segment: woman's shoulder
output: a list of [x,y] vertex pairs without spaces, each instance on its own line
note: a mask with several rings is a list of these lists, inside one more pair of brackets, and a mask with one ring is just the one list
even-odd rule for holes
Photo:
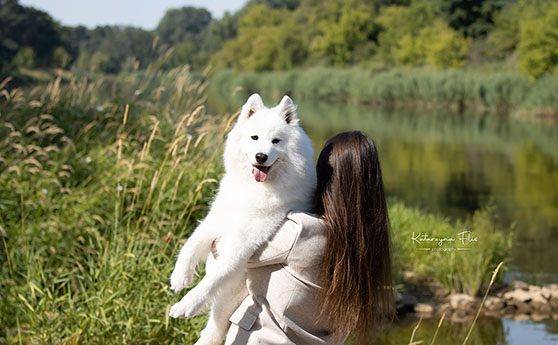
[[325,239],[324,228],[324,222],[322,218],[316,214],[299,211],[292,211],[286,216],[289,220],[297,224],[299,232],[296,242],[299,246],[297,247],[304,247],[311,243],[314,248],[318,250],[323,247]]
[[320,230],[323,225],[323,221],[321,217],[315,214],[308,212],[296,210],[288,212],[287,217],[289,220],[294,222],[304,229],[311,229]]

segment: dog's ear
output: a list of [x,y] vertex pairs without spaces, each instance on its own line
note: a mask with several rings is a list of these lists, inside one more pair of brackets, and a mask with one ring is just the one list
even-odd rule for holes
[[239,119],[247,119],[253,115],[253,114],[259,110],[265,108],[264,104],[260,95],[256,93],[254,93],[249,97],[247,101],[243,106],[240,114]]
[[287,123],[290,124],[294,126],[298,125],[298,122],[297,107],[289,96],[285,95],[278,106],[280,113],[284,118]]

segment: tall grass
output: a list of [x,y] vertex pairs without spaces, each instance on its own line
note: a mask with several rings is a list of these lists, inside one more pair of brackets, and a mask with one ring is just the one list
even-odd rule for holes
[[531,115],[548,114],[556,116],[558,112],[558,74],[549,74],[534,84],[517,72],[497,72],[487,73],[483,71],[467,70],[446,70],[442,71],[398,68],[374,73],[358,68],[349,69],[316,68],[312,69],[257,73],[251,72],[237,74],[229,70],[218,72],[212,78],[213,84],[220,88],[221,94],[228,94],[239,87],[247,93],[254,92],[270,93],[276,98],[283,94],[290,94],[298,98],[336,100],[341,101],[403,107],[449,107],[460,111],[466,108],[497,111]]
[[77,344],[113,344],[155,342],[176,343],[193,342],[201,328],[204,317],[189,321],[168,319],[168,309],[178,298],[168,289],[168,281],[177,250],[206,209],[216,179],[221,170],[218,155],[227,119],[207,115],[203,106],[205,83],[193,80],[187,69],[176,69],[165,75],[123,75],[114,80],[73,80],[65,86],[58,78],[47,85],[29,90],[7,89],[8,82],[3,83],[0,92],[0,209],[2,298],[0,302],[0,343]]

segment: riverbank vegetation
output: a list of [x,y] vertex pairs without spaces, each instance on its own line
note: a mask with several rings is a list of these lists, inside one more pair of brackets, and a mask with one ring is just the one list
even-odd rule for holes
[[384,71],[373,72],[360,68],[341,69],[335,68],[314,68],[310,69],[272,72],[251,72],[237,73],[231,70],[218,71],[212,79],[213,87],[218,88],[220,95],[227,95],[241,90],[243,95],[255,92],[267,93],[276,98],[284,94],[290,94],[299,99],[335,100],[345,102],[369,104],[410,109],[423,108],[433,108],[476,111],[484,112],[488,111],[504,113],[512,112],[518,115],[555,115],[558,110],[558,73],[550,74],[533,83],[520,74],[515,72],[453,69],[449,70],[434,70],[395,68]]
[[508,260],[511,247],[512,231],[497,228],[493,210],[489,208],[475,212],[467,221],[454,222],[437,215],[425,213],[417,209],[408,207],[401,203],[396,202],[391,205],[389,214],[391,223],[395,251],[393,255],[398,266],[397,273],[410,272],[416,278],[437,283],[441,283],[447,292],[462,293],[474,296],[487,287],[491,277],[491,273],[500,262]]
[[[4,80],[0,93],[0,201],[1,267],[3,299],[0,303],[0,341],[8,343],[71,343],[104,344],[132,342],[148,339],[168,343],[182,343],[195,339],[205,320],[203,316],[189,321],[168,319],[168,309],[178,297],[169,290],[168,279],[179,247],[206,212],[222,170],[220,154],[225,133],[230,126],[231,117],[207,115],[204,106],[206,85],[192,76],[187,69],[175,69],[161,75],[148,68],[145,73],[121,74],[109,79],[89,80],[52,80],[45,86],[27,90],[6,88],[10,81]],[[505,236],[493,234],[493,227],[482,213],[466,225],[427,215],[397,203],[390,207],[394,238],[396,268],[416,270],[419,274],[430,275],[450,288],[475,293],[486,281],[483,275],[497,258],[504,257]],[[415,231],[427,232],[432,236],[457,236],[456,231],[471,230],[479,239],[471,248],[471,261],[456,253],[421,253],[411,248],[410,223]]]

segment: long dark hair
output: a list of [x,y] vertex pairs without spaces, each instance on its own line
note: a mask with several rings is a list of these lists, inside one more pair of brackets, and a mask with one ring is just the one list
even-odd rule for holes
[[352,331],[360,344],[381,320],[394,318],[394,301],[390,254],[389,223],[380,165],[374,141],[359,131],[338,134],[327,141],[319,156],[317,164],[317,187],[315,199],[315,212],[324,219],[327,242],[321,273],[322,294],[323,302],[321,316],[326,318],[335,337],[339,337]]

